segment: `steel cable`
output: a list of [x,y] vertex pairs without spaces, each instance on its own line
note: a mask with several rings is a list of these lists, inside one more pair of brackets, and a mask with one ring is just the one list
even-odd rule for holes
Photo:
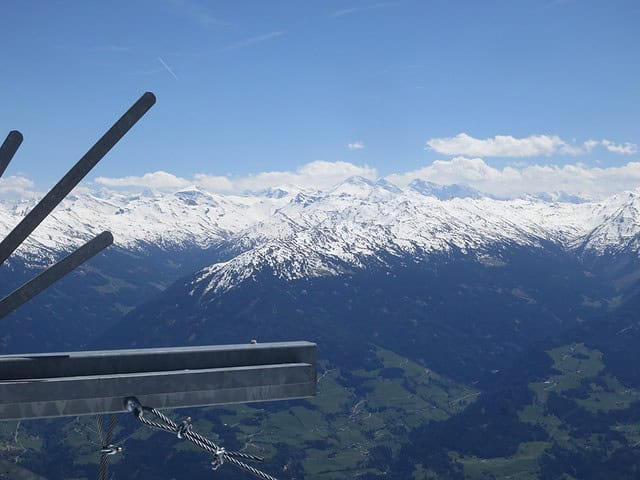
[[[143,406],[134,401],[131,408],[135,418],[145,425],[157,429],[170,433],[176,434],[181,438],[186,439],[198,447],[210,453],[214,456],[214,460],[212,464],[215,470],[223,464],[228,463],[263,480],[277,480],[276,478],[237,459],[239,458],[251,461],[263,461],[264,459],[258,456],[247,454],[241,452],[227,451],[210,440],[193,430],[189,419],[185,420],[181,425],[177,424],[172,420],[161,412],[154,408]],[[144,416],[145,412],[150,413],[160,421],[158,422],[149,419]]]

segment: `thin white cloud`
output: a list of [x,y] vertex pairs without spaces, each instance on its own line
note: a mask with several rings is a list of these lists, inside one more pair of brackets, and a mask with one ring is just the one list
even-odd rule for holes
[[[629,162],[625,165],[608,167],[590,166],[580,163],[561,165],[539,163],[533,164],[520,161],[503,167],[494,167],[481,158],[456,157],[448,160],[437,160],[422,168],[407,172],[388,175],[385,179],[400,187],[406,187],[413,179],[420,179],[444,185],[465,184],[482,192],[505,198],[512,198],[530,194],[563,192],[585,198],[597,199],[626,190],[637,190],[640,186],[640,162]],[[98,177],[94,184],[111,189],[130,191],[151,190],[161,192],[174,192],[195,185],[211,193],[232,194],[243,194],[247,192],[256,192],[278,187],[286,189],[292,186],[313,190],[327,190],[351,176],[360,176],[373,180],[379,179],[378,171],[372,167],[344,162],[314,161],[292,171],[269,171],[243,176],[224,176],[199,173],[190,178],[184,178],[162,171],[120,178]],[[33,182],[23,177],[8,177],[0,179],[0,200],[33,198],[40,195],[33,192]]]
[[[239,193],[247,191],[258,191],[280,186],[293,185],[304,188],[318,190],[323,190],[329,188],[351,176],[361,176],[371,179],[379,177],[376,169],[366,166],[360,166],[345,162],[314,161],[303,166],[294,171],[273,171],[229,179],[232,188],[223,189],[226,191]],[[197,183],[203,183],[210,178],[214,178],[214,182],[222,185],[221,177],[210,177],[203,175],[196,175]]]
[[333,17],[340,17],[351,14],[365,11],[394,6],[397,5],[397,2],[381,2],[359,7],[354,7],[341,9],[333,12],[330,16]]
[[349,143],[347,146],[348,149],[352,151],[364,149],[364,143],[361,141],[356,141],[352,143]]
[[598,141],[590,139],[581,144],[567,142],[556,135],[533,135],[526,137],[518,138],[508,135],[499,135],[483,139],[475,138],[463,132],[453,137],[431,138],[426,143],[426,148],[442,154],[454,156],[503,157],[512,157],[516,158],[549,156],[558,154],[562,155],[577,156],[591,153],[595,147],[601,145],[611,152],[622,154],[631,154],[637,152],[637,146],[631,143],[615,144],[607,140]]
[[176,74],[174,72],[166,63],[161,57],[158,57],[158,59],[161,64],[167,72],[171,74],[177,81],[178,79],[178,78]]
[[222,176],[216,176],[199,173],[194,175],[193,183],[208,191],[215,192],[234,192],[234,184],[228,177]]
[[[438,160],[422,168],[413,171],[391,174],[385,179],[403,188],[416,178],[444,185],[453,184],[465,184],[482,192],[506,198],[518,197],[527,194],[562,192],[587,198],[598,198],[622,191],[637,189],[640,185],[640,162],[630,162],[625,165],[614,167],[594,167],[579,163],[563,165],[517,163],[498,168],[491,165],[481,158],[456,157],[449,160]],[[373,180],[379,178],[375,168],[344,162],[315,161],[302,166],[294,171],[270,171],[244,176],[232,177],[198,173],[190,179],[178,177],[166,172],[155,172],[135,177],[113,178],[100,177],[94,182],[109,188],[130,190],[149,189],[159,191],[175,191],[195,185],[211,193],[238,194],[261,191],[278,186],[285,189],[291,185],[305,189],[326,190],[352,176],[360,176]],[[32,184],[23,179],[21,186],[30,188]]]
[[18,200],[34,198],[39,195],[34,190],[34,183],[28,178],[21,176],[9,176],[0,178],[0,199],[5,200]]
[[585,142],[584,141],[583,147],[585,151],[585,153],[591,153],[595,147],[599,145],[600,143],[601,142],[591,139],[590,139]]
[[601,143],[608,151],[620,154],[627,155],[638,153],[638,149],[637,145],[629,142],[625,142],[624,144],[616,144],[608,140],[604,139]]
[[361,10],[362,9],[357,8],[353,8],[341,9],[336,11],[331,14],[332,17],[338,17],[354,13]]
[[483,192],[504,197],[516,197],[526,194],[548,193],[560,191],[589,198],[597,198],[626,190],[637,189],[640,185],[640,162],[630,162],[625,165],[616,167],[590,167],[580,163],[564,165],[542,164],[520,164],[497,168],[491,166],[480,158],[456,157],[450,160],[438,160],[423,168],[405,173],[388,175],[387,179],[398,186],[405,186],[412,180],[417,178],[441,184],[463,183]]
[[164,190],[176,190],[187,187],[192,184],[187,180],[163,171],[158,171],[147,173],[141,176],[130,176],[118,178],[101,177],[95,178],[95,183],[112,188],[128,188],[133,187],[142,188],[146,188],[163,191]]
[[499,135],[485,139],[474,138],[464,132],[453,137],[437,138],[429,139],[426,143],[427,147],[439,153],[447,155],[458,155],[488,157],[523,157],[548,156],[557,152],[566,143],[557,136],[535,135],[523,138],[517,138],[507,135]]
[[166,172],[161,171],[150,173],[140,176],[132,176],[120,178],[99,177],[94,182],[105,187],[120,189],[148,189],[160,191],[174,191],[196,185],[210,192],[239,194],[248,191],[259,191],[274,187],[293,185],[306,189],[323,190],[329,188],[351,176],[360,176],[374,180],[379,177],[376,169],[366,166],[360,166],[345,162],[314,161],[303,166],[294,171],[269,171],[246,176],[234,177],[211,175],[200,173],[195,174],[192,179],[181,178]]
[[261,43],[268,40],[281,36],[285,33],[281,31],[276,31],[265,34],[248,38],[229,45],[220,49],[220,51],[226,51],[238,49]]
[[565,144],[558,148],[556,152],[563,155],[576,156],[584,155],[591,152],[586,150],[586,145],[580,146],[568,144]]
[[189,18],[202,25],[207,27],[214,26],[228,26],[229,23],[221,20],[215,16],[206,8],[194,1],[190,0],[169,0],[169,3],[173,5],[177,12],[188,18]]

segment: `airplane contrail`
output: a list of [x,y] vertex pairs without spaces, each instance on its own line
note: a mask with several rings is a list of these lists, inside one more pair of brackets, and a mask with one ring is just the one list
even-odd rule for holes
[[172,70],[165,62],[161,57],[158,57],[158,59],[165,69],[177,80],[178,80],[178,78],[177,76]]

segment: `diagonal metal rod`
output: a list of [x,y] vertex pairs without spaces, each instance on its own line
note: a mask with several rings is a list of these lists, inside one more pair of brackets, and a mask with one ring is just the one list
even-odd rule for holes
[[0,301],[0,320],[47,288],[80,265],[100,252],[113,243],[113,237],[110,232],[106,231],[97,236],[57,263],[53,265]]
[[0,147],[0,178],[3,175],[10,162],[24,139],[22,135],[19,131],[15,130],[9,133],[5,140]]
[[0,244],[0,264],[2,264],[67,195],[136,123],[155,103],[155,96],[147,91],[96,143],[67,173],[10,233]]

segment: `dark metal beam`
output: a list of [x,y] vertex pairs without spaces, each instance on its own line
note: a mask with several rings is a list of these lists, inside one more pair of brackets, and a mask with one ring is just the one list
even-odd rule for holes
[[15,130],[10,132],[3,143],[0,147],[0,178],[3,175],[10,162],[24,139],[22,135],[19,131]]
[[159,408],[171,408],[277,400],[308,397],[316,394],[316,345],[308,342],[286,342],[278,343],[112,351],[0,356],[0,420],[113,413],[126,411],[126,398],[134,396],[142,403]]
[[106,230],[82,246],[66,257],[50,267],[0,301],[0,320],[34,297],[82,264],[109,246],[113,243],[113,235]]
[[1,265],[68,194],[113,147],[137,122],[155,103],[155,96],[147,91],[95,144],[67,173],[45,196],[9,234],[0,244],[0,263]]

